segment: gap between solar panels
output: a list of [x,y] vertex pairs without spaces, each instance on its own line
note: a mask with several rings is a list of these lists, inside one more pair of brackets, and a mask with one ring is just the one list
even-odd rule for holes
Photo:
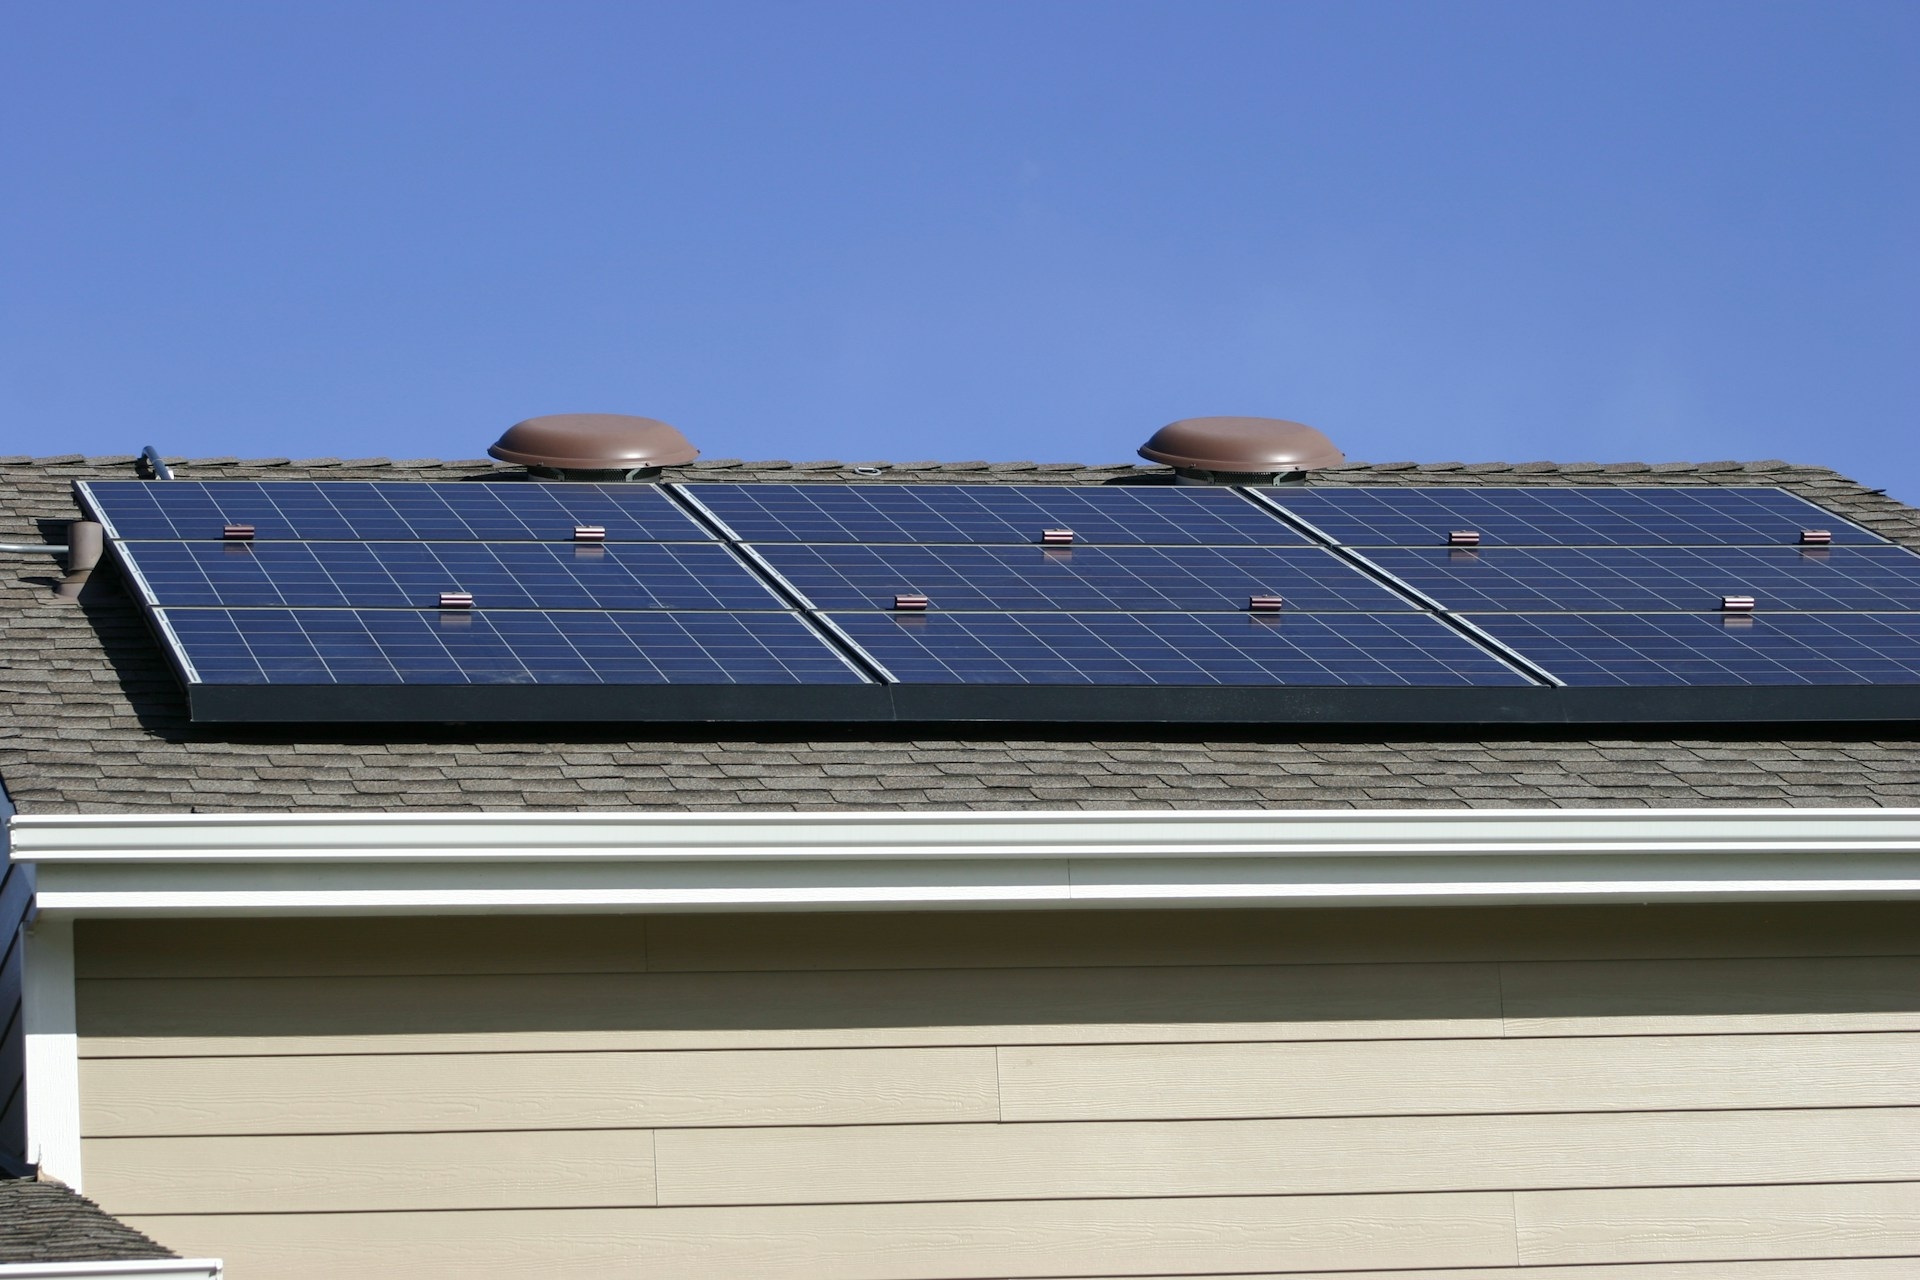
[[184,685],[195,721],[758,721],[1564,723],[1907,719],[1920,711],[1920,557],[1782,489],[1714,486],[1478,488],[679,483],[126,482],[77,484]]

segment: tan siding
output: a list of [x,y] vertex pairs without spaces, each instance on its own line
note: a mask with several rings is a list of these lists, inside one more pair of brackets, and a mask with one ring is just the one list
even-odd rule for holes
[[114,978],[604,972],[644,972],[647,968],[647,936],[652,918],[642,915],[611,915],[581,918],[547,916],[497,917],[479,921],[466,917],[372,917],[357,919],[304,918],[204,920],[189,932],[166,920],[88,920],[76,924],[76,971],[78,978]]
[[[997,1277],[1243,1270],[1250,1266],[1389,1268],[1415,1264],[1495,1266],[1514,1262],[1512,1197],[1504,1193],[1429,1196],[1272,1198],[495,1212],[474,1214],[263,1215],[248,1217],[134,1217],[132,1221],[186,1254],[218,1246],[235,1280],[376,1274],[460,1278],[550,1275],[665,1277],[764,1277],[771,1280],[955,1280]],[[403,1248],[413,1261],[405,1273],[392,1269],[392,1253]]]
[[975,968],[1573,960],[1881,955],[1910,953],[1920,928],[1920,903],[1676,904],[1486,908],[1318,909],[1282,913],[1240,910],[1151,911],[729,914],[327,919],[205,920],[186,932],[167,921],[97,920],[77,924],[79,977],[234,977],[493,973]]
[[1906,954],[1920,930],[1920,902],[1862,904],[1790,903],[1766,905],[1676,904],[1494,908],[1317,909],[1282,912],[1238,910],[1110,910],[1047,913],[1039,929],[1033,912],[949,912],[883,916],[801,913],[748,917],[696,914],[653,917],[648,926],[651,967],[657,970],[745,970],[1178,965],[1819,956]]
[[94,980],[79,982],[79,1022],[89,1055],[477,1050],[687,1049],[1084,1042],[1151,1040],[1329,1039],[1500,1034],[1498,968],[1489,964],[1440,964],[780,973],[499,975],[482,977]]
[[1515,1197],[1521,1260],[1534,1265],[1606,1261],[1716,1260],[1786,1256],[1829,1257],[1920,1254],[1920,1182],[1843,1186],[1643,1188],[1604,1191],[1524,1193]]
[[1503,966],[1503,994],[1508,1035],[1622,1035],[1830,1031],[1920,1030],[1920,956],[1893,957],[1547,963]]
[[1188,1123],[1108,1123],[694,1130],[661,1133],[658,1150],[661,1204],[737,1204],[1188,1195],[1277,1195],[1660,1185],[1920,1180],[1920,1109],[1676,1113],[1672,1114],[1461,1116]]
[[205,1135],[286,1132],[332,1133],[504,1129],[634,1128],[718,1124],[933,1123],[998,1119],[994,1059],[990,1048],[861,1051],[397,1055],[244,1058],[99,1059],[82,1061],[83,1135],[90,1137]]
[[89,1139],[82,1145],[88,1194],[129,1214],[189,1213],[216,1206],[229,1213],[318,1212],[652,1205],[655,1201],[652,1131],[615,1129],[583,1132],[554,1131],[107,1139]]
[[89,1191],[176,1249],[226,1256],[232,1280],[309,1276],[834,1277],[838,1280],[1219,1276],[1415,1280],[1905,1280],[1920,1249],[1920,904],[1782,907],[965,913],[490,920],[87,924],[80,933],[83,1120]]
[[1188,1119],[1285,1116],[1920,1105],[1920,1034],[1876,1034],[1836,1036],[1688,1036],[1505,1040],[1395,1041],[1341,1044],[1289,1043],[1010,1047],[1000,1050],[1000,1094],[1003,1120]]
[[[1920,1271],[1920,1260],[1910,1256],[1879,1258],[1843,1258],[1718,1262],[1629,1264],[1559,1267],[1547,1272],[1505,1268],[1458,1268],[1397,1271],[1379,1276],[1379,1280],[1553,1280],[1912,1280]],[[1356,1272],[1293,1271],[1207,1275],[1204,1280],[1355,1280]],[[1193,1280],[1189,1277],[1128,1276],[1124,1280]],[[1078,1278],[1078,1280],[1122,1280],[1118,1275]]]

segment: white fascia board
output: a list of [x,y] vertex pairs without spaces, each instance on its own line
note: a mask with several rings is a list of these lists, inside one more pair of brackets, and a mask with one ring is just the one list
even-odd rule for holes
[[1920,809],[1791,809],[1677,810],[1145,811],[675,814],[373,814],[25,816],[13,819],[13,857],[36,865],[42,912],[133,915],[478,911],[613,911],[1253,904],[1300,905],[1920,897]]
[[139,1260],[69,1262],[35,1262],[0,1264],[0,1280],[150,1280],[154,1277],[172,1277],[176,1280],[221,1280],[223,1263],[216,1259],[145,1259]]

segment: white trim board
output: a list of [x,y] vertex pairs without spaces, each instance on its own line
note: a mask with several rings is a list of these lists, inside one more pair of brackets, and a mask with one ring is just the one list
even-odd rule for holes
[[1920,809],[1772,809],[1672,810],[1143,811],[679,814],[372,814],[16,816],[12,821],[13,858],[37,867],[39,911],[64,916],[159,916],[547,911],[804,910],[1116,906],[1313,905],[1920,898]]
[[131,1280],[150,1277],[175,1277],[179,1280],[221,1280],[223,1263],[217,1259],[176,1259],[67,1262],[33,1262],[0,1264],[0,1280]]

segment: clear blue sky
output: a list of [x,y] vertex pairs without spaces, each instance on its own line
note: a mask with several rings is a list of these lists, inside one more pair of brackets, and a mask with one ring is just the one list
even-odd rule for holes
[[557,411],[639,412],[679,424],[711,457],[1122,460],[1161,422],[1210,412],[1291,416],[1323,427],[1358,460],[1656,460],[1782,457],[1826,464],[1920,502],[1920,3],[1878,3],[1068,2],[862,3],[95,3],[0,2],[0,451],[128,453],[149,442],[180,454],[475,456],[515,419]]

